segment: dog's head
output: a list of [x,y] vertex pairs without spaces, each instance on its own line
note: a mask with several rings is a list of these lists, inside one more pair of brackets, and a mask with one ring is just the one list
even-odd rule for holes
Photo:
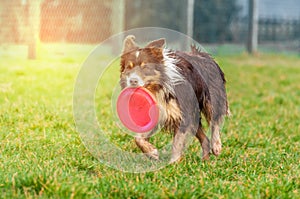
[[160,39],[153,41],[148,44],[143,48],[138,47],[134,41],[134,36],[130,35],[131,36],[127,36],[124,42],[123,50],[121,58],[121,85],[122,89],[129,87],[135,87],[142,86],[152,91],[159,89],[164,79],[165,68],[164,63],[165,63],[164,56],[164,51],[165,39]]

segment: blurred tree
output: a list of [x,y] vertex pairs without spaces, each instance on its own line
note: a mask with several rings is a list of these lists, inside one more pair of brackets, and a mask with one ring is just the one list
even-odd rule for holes
[[233,19],[238,16],[239,8],[237,5],[236,0],[195,0],[194,21],[194,39],[200,42],[205,42],[212,43],[228,41],[232,40],[232,36],[230,32],[230,25]]

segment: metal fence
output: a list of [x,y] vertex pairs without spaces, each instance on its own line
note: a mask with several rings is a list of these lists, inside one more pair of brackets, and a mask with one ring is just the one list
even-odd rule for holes
[[0,1],[0,23],[1,27],[0,32],[0,43],[26,43],[27,37],[30,37],[31,30],[27,29],[31,24],[29,20],[32,14],[29,10],[32,7],[39,9],[38,17],[35,22],[39,25],[38,33],[39,37],[42,42],[61,42],[84,43],[98,43],[107,38],[113,34],[123,30],[123,21],[121,21],[120,16],[123,15],[121,11],[121,6],[122,0],[48,0],[38,1],[40,0],[12,0],[8,1]]
[[[40,41],[46,42],[98,43],[112,35],[127,29],[146,26],[155,26],[173,29],[187,34],[188,6],[188,0],[177,1],[171,0],[153,0],[149,1],[139,0],[67,0],[11,0],[9,1],[0,1],[0,43],[26,43],[27,38],[30,38],[32,34],[31,21],[36,19],[38,26],[38,34]],[[247,42],[248,21],[245,10],[247,10],[247,0],[230,0],[222,1],[212,0],[208,1],[204,0],[195,0],[194,11],[194,38],[202,43],[218,44],[223,43],[233,43],[243,45]],[[259,32],[258,36],[260,46],[268,43],[284,45],[287,49],[300,52],[300,18],[286,19],[279,16],[270,17],[268,14],[268,18],[262,16],[259,21]],[[31,7],[34,3],[35,8],[39,10],[37,17],[32,17]],[[232,15],[234,9],[237,15]],[[243,2],[243,4],[236,4],[239,2]],[[236,8],[239,8],[240,14]]]
[[46,0],[41,4],[40,27],[40,37],[41,41],[48,42],[54,42],[61,41],[81,43],[96,43],[101,41],[109,37],[113,33],[112,26],[113,21],[112,16],[113,9],[112,0],[100,1],[56,1]]
[[271,41],[275,42],[284,41],[295,40],[299,39],[300,35],[300,18],[299,20],[293,19],[285,19],[269,18],[271,19],[265,18],[267,19],[260,19],[259,24],[259,41]]

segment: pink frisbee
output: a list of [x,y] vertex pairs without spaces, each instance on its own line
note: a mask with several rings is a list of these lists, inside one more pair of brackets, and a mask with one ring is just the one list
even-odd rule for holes
[[157,106],[156,102],[152,94],[148,91],[142,87],[138,87],[136,88],[127,88],[122,91],[119,96],[117,100],[117,113],[120,120],[125,127],[134,132],[139,133],[149,132],[157,125],[159,117],[159,110]]

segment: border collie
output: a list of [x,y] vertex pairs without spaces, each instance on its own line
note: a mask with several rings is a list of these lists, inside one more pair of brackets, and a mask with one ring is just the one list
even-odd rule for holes
[[[202,159],[207,161],[211,152],[216,156],[220,155],[222,148],[220,134],[220,127],[225,115],[229,115],[229,111],[225,86],[225,79],[224,74],[217,63],[213,60],[209,54],[200,51],[195,46],[191,46],[191,52],[174,51],[165,47],[165,39],[159,39],[151,42],[141,49],[135,42],[135,38],[132,34],[125,38],[123,46],[123,51],[121,56],[120,81],[121,88],[132,87],[144,87],[154,95],[160,108],[160,113],[159,124],[163,126],[168,130],[172,132],[174,136],[173,141],[171,162],[178,160],[182,155],[185,145],[187,134],[192,132],[199,141],[202,148]],[[145,136],[136,136],[135,141],[138,147],[149,157],[158,160],[159,156],[158,150],[149,142],[149,135]],[[206,137],[200,117],[204,117],[209,125],[211,132],[211,141]],[[192,114],[197,106],[197,125],[195,128],[195,114]]]

